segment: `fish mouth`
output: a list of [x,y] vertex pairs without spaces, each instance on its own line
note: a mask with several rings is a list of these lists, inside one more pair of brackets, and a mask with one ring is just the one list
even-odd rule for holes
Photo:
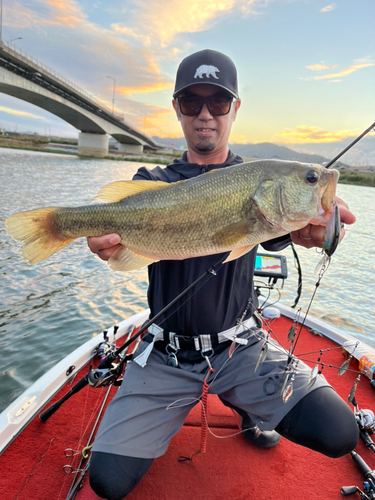
[[330,173],[331,174],[330,179],[327,184],[324,190],[321,200],[321,205],[323,209],[326,213],[331,212],[333,208],[335,203],[335,199],[336,187],[339,176],[339,172],[336,170],[331,170]]

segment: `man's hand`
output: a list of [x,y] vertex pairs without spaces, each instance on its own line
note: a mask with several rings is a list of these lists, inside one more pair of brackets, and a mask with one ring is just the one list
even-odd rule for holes
[[[299,230],[290,233],[291,238],[293,243],[297,244],[306,248],[321,247],[323,246],[324,238],[325,226],[310,224]],[[337,197],[335,197],[340,214],[341,222],[348,225],[353,224],[356,220],[355,216],[349,209],[348,205],[344,201]],[[342,227],[339,241],[341,241],[345,234],[345,229]]]
[[115,234],[110,234],[100,237],[88,237],[87,242],[90,249],[93,253],[98,255],[102,260],[108,261],[112,254],[121,247],[121,239],[119,235]]

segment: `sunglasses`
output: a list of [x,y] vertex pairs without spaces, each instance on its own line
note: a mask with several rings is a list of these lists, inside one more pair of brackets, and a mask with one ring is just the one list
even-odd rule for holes
[[197,95],[182,96],[177,98],[180,110],[183,115],[190,116],[199,116],[204,104],[206,104],[208,110],[212,116],[219,116],[228,114],[234,99],[230,96],[222,94],[216,94],[211,96],[205,97]]

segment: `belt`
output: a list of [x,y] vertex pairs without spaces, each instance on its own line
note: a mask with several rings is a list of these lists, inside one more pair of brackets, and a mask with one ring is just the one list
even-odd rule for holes
[[142,367],[146,366],[148,358],[156,342],[160,341],[164,341],[168,353],[168,347],[173,354],[186,346],[186,342],[193,342],[195,351],[200,351],[203,357],[207,356],[210,357],[214,353],[212,340],[216,338],[219,345],[224,342],[233,341],[239,344],[246,345],[249,340],[236,337],[244,331],[255,326],[259,326],[257,321],[254,316],[233,327],[225,331],[214,334],[205,334],[194,336],[190,338],[163,330],[160,326],[153,324],[148,328],[148,335],[151,335],[151,341],[144,351],[132,360]]

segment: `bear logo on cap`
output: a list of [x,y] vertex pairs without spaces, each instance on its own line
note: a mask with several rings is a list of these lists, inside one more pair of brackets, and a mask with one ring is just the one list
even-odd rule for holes
[[206,76],[206,78],[210,78],[210,76],[212,76],[216,79],[220,79],[216,76],[215,72],[220,72],[220,70],[214,66],[212,65],[202,65],[198,67],[194,76],[194,78],[203,78],[204,73]]

